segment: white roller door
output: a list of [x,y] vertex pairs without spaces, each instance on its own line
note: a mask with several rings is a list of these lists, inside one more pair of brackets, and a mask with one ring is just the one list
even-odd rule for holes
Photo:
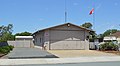
[[84,41],[84,37],[85,39],[84,32],[85,31],[72,31],[58,30],[51,30],[50,33],[50,49],[85,49],[84,46],[85,48]]

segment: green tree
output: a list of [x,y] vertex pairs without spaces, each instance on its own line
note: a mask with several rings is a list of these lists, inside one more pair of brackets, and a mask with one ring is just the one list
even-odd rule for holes
[[14,35],[13,35],[9,33],[4,33],[0,39],[0,42],[6,42],[8,40],[14,40]]
[[103,38],[103,34],[98,34],[100,35],[97,35],[98,38]]
[[83,24],[80,26],[87,28],[92,29],[92,25],[93,26],[90,22],[87,22]]
[[112,34],[118,32],[116,31],[120,31],[116,29],[110,29],[108,30],[107,30],[102,34],[97,35],[101,38],[105,38],[103,37],[108,36]]
[[[89,22],[87,22],[81,25],[81,26],[89,29],[93,29],[92,28],[93,25]],[[94,40],[95,39],[97,34],[93,31],[90,32],[91,37],[90,35],[90,40]]]
[[8,24],[8,26],[3,26],[5,25],[0,26],[0,31],[1,35],[5,33],[9,33],[12,34],[13,30],[12,31],[13,25],[12,24]]
[[16,33],[15,36],[31,36],[32,33],[28,32],[24,31],[26,32]]
[[110,29],[106,31],[103,33],[104,38],[106,36],[110,36],[109,35],[117,32],[119,30],[115,29]]
[[11,24],[6,25],[8,26],[3,26],[5,25],[0,26],[0,39],[1,43],[3,41],[11,40],[14,40],[14,36],[12,35],[13,29],[12,31],[13,25]]

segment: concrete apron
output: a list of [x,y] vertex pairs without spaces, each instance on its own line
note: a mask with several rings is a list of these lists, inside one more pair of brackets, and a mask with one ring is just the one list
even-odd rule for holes
[[39,58],[37,59],[0,59],[0,65],[18,65],[31,64],[57,64],[61,63],[59,64],[68,63],[77,63],[90,62],[101,62],[114,61],[120,61],[120,56],[102,56],[100,57],[84,57],[70,58],[46,58],[42,59],[44,58],[40,59]]

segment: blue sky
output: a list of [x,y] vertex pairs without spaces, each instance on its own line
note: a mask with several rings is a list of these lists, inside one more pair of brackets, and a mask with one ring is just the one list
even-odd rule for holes
[[[0,0],[0,25],[4,25],[13,24],[14,28],[12,29],[14,30],[13,32],[14,34],[20,32],[28,31],[33,33],[34,32],[40,29],[46,28],[48,27],[57,25],[65,23],[64,20],[64,14],[65,0]],[[93,4],[95,4],[95,30],[97,34],[103,33],[105,30],[110,29],[120,29],[120,25],[119,27],[120,21],[120,0],[67,0],[67,11],[68,13],[67,18],[68,16],[67,22],[70,22],[77,25],[80,25],[86,22],[90,22],[93,23],[93,19],[92,15],[89,15],[90,10],[93,8]]]

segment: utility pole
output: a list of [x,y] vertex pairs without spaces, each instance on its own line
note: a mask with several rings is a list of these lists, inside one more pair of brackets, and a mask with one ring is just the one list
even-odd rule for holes
[[65,0],[65,24],[67,21],[67,0]]

